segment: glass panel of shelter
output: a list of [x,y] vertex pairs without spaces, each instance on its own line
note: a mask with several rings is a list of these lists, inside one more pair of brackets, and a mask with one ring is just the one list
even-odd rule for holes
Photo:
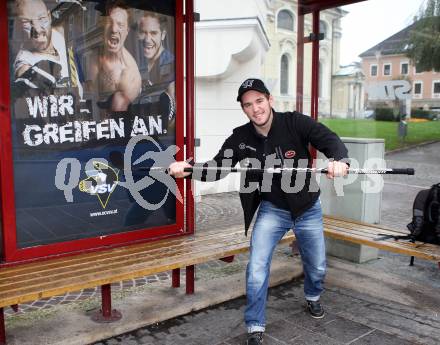
[[[176,142],[175,127],[176,106],[175,101],[175,0],[148,1],[141,5],[136,1],[126,1],[125,5],[110,5],[114,2],[37,0],[17,6],[11,0],[8,7],[10,70],[11,110],[17,237],[17,248],[24,248],[170,225],[176,223],[176,200],[164,184],[154,181],[139,192],[137,200],[121,182],[128,182],[123,158],[129,139],[138,135],[149,135],[151,140],[134,143],[131,159],[132,163],[144,153],[164,150]],[[131,177],[135,183],[146,175],[133,168]],[[139,165],[147,167],[154,163],[150,156]],[[114,63],[110,56],[119,56],[121,63]],[[29,190],[29,174],[32,170],[32,189]],[[148,204],[149,208],[139,204],[140,197]]]

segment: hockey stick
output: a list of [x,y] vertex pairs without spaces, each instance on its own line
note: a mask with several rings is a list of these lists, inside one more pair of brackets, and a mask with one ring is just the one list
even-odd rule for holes
[[[328,170],[324,168],[323,169],[315,168],[271,168],[267,169],[247,168],[239,167],[235,168],[217,167],[187,167],[189,168],[184,168],[184,172],[188,172],[192,173],[195,171],[205,170],[208,171],[221,171],[230,173],[235,172],[240,172],[261,174],[265,173],[276,174],[280,174],[284,172],[311,173],[327,174]],[[413,175],[415,174],[415,170],[412,168],[390,168],[386,169],[348,169],[348,174],[390,174]],[[149,171],[154,170],[162,170],[167,171],[167,168],[161,167],[151,167],[149,168],[138,168],[136,169]]]
[[[327,174],[328,170],[324,168],[321,169],[317,168],[272,168],[264,169],[241,167],[205,167],[200,166],[196,167],[192,167],[184,168],[184,172],[192,173],[195,171],[217,171],[231,173],[240,172],[261,174],[265,173],[276,174],[280,174],[284,172],[313,173]],[[387,168],[383,169],[348,169],[348,174],[390,174],[411,175],[415,175],[415,170],[412,168]],[[124,164],[122,154],[116,151],[112,151],[109,156],[110,160],[114,165],[123,169]],[[168,167],[160,167],[154,166],[152,167],[135,167],[131,170],[140,171],[163,171],[168,174]]]

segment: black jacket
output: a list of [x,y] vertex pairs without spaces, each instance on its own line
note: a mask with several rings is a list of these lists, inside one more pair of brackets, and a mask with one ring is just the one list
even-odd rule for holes
[[[277,158],[288,167],[312,167],[312,159],[309,149],[309,144],[323,153],[327,158],[337,160],[347,160],[347,149],[337,135],[323,125],[315,121],[308,116],[296,112],[274,113],[273,121],[266,141],[274,150]],[[254,125],[250,122],[234,129],[232,135],[227,138],[219,151],[212,161],[195,164],[199,166],[226,166],[233,167],[238,163],[254,167],[255,159],[261,160],[262,152],[261,136],[257,134]],[[239,194],[244,213],[245,226],[246,234],[255,213],[261,201],[261,188],[262,176],[256,176],[250,173],[242,174],[241,186]],[[298,217],[315,203],[319,196],[319,189],[314,178],[309,174],[300,177],[302,188],[295,192],[283,193],[289,208],[293,216]],[[205,181],[217,180],[226,176],[226,172],[214,172],[206,170],[199,174],[194,173],[193,178]],[[260,189],[255,188],[250,192],[245,190],[251,186],[248,185],[257,181],[260,185]],[[289,178],[291,187],[295,187],[296,174],[291,174],[286,178]],[[262,168],[268,168],[263,164]]]

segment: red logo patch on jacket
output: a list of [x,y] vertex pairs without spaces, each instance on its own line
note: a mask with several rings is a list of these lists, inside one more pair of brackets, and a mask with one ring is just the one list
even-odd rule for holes
[[285,158],[289,159],[294,157],[296,154],[297,153],[293,150],[290,150],[286,151],[284,155],[285,155]]

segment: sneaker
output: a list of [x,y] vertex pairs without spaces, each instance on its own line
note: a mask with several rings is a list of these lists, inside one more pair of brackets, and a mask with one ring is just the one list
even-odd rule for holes
[[262,332],[255,332],[251,333],[248,333],[247,342],[246,340],[246,345],[259,345],[263,344],[263,337],[264,333]]
[[317,301],[311,301],[307,300],[307,308],[312,317],[318,319],[323,318],[325,313],[324,314],[324,310],[319,300]]

